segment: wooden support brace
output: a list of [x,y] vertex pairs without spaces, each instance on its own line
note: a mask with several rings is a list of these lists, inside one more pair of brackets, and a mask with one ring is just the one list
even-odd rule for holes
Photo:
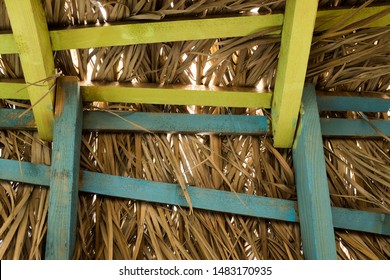
[[336,259],[336,251],[329,192],[326,171],[322,138],[320,127],[319,115],[317,106],[315,89],[313,85],[307,85],[304,90],[301,117],[297,134],[293,148],[293,157],[296,180],[296,184],[302,241],[304,255],[306,259]]
[[299,110],[304,83],[316,16],[317,11],[318,1],[288,0],[286,4],[285,14],[282,32],[281,45],[276,75],[275,85],[272,103],[272,112],[271,112],[274,146],[286,148],[292,146],[297,123]]
[[46,19],[41,0],[23,0],[19,1],[9,0],[5,0],[7,10],[10,20],[16,45],[19,53],[25,79],[26,83],[31,85],[27,88],[32,106],[40,137],[45,140],[52,140],[53,134],[53,101],[54,95],[52,86],[54,83],[55,70],[54,61]]
[[48,217],[48,225],[46,253],[46,259],[72,259],[75,243],[78,199],[81,137],[82,125],[82,105],[78,82],[76,77],[64,77],[59,79],[56,96],[54,138],[52,156],[52,160]]
[[[296,213],[296,202],[281,199],[265,198],[253,195],[237,194],[223,191],[211,190],[189,186],[188,189],[191,195],[191,201],[194,208],[200,208],[235,214],[250,215],[261,218],[270,217],[277,220],[292,222],[300,222]],[[87,179],[91,178],[91,184],[83,179],[80,187],[80,191],[124,198],[158,202],[165,204],[172,203],[183,207],[188,206],[187,201],[184,199],[179,186],[174,184],[161,183],[116,176],[83,171],[82,178]],[[386,235],[390,236],[390,215],[386,214],[335,207],[332,207],[332,214],[334,227],[338,228],[372,233]],[[35,164],[13,160],[0,159],[0,170],[5,170],[0,175],[0,179],[8,180],[46,186],[50,186],[50,167],[42,164]],[[203,197],[220,197],[221,205],[215,206],[215,203],[205,204]],[[237,200],[232,204],[227,202],[231,200]],[[117,188],[113,189],[113,180]],[[153,190],[162,190],[156,194]],[[172,194],[179,196],[180,198],[174,198]],[[148,189],[152,190],[150,192],[143,192]],[[245,201],[246,205],[241,203]],[[99,182],[95,184],[92,182]]]

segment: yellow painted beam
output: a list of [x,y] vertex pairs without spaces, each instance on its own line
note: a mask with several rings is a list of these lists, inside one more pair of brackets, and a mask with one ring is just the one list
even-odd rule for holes
[[29,96],[26,84],[23,80],[18,81],[14,79],[1,79],[0,82],[0,99],[8,99],[25,100],[29,100]]
[[275,147],[291,147],[292,145],[297,123],[308,60],[316,16],[317,11],[318,1],[286,0],[285,16],[282,31],[281,46],[272,103],[271,119],[272,117],[272,129],[274,137],[274,143]]
[[101,26],[56,30],[51,31],[50,34],[54,50],[72,49],[111,46],[115,46],[161,42],[167,42],[189,40],[197,40],[214,38],[237,37],[250,35],[269,28],[281,26],[283,21],[283,14],[273,14],[262,16],[241,16],[200,19],[176,20],[141,23],[113,24],[114,25],[106,24]]
[[[343,20],[343,26],[347,26],[352,24],[375,16],[381,13],[381,16],[371,20],[365,25],[361,27],[367,28],[382,27],[388,26],[390,23],[390,5],[379,6],[367,7],[362,9],[357,12],[357,8],[349,9],[337,9],[318,11],[316,19],[315,28],[315,32],[324,31],[338,24]],[[351,15],[351,16],[346,19],[347,15]]]
[[33,84],[27,88],[33,109],[34,116],[40,137],[45,140],[52,140],[54,116],[53,111],[53,106],[54,92],[50,91],[55,79],[44,80],[55,75],[54,61],[46,19],[41,0],[22,0],[18,1],[10,0],[5,0],[7,10],[10,20],[16,45],[19,53],[25,79],[26,83]]
[[8,34],[0,34],[0,54],[13,54],[18,52],[14,37],[15,36],[11,33],[6,33]]
[[150,84],[143,84],[139,86],[126,86],[125,84],[113,83],[81,83],[80,88],[83,100],[90,102],[94,101],[111,102],[132,103],[155,104],[187,105],[231,107],[256,108],[270,108],[271,103],[272,93],[246,88],[226,88],[216,87],[194,86],[171,85],[161,86]]

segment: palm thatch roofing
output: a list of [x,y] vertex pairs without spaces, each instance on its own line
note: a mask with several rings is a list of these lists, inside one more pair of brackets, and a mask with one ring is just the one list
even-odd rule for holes
[[[80,193],[77,219],[77,237],[73,259],[304,259],[299,223],[295,223],[223,213],[85,193]],[[159,182],[182,183],[194,186],[297,201],[291,148],[278,148],[273,145],[272,135],[221,135],[162,133],[147,131],[139,133],[83,131],[80,169]],[[60,75],[75,76],[86,85],[101,82],[115,86],[190,85],[253,89],[273,92],[281,43],[281,26],[273,26],[247,36],[70,49],[53,50],[54,65]],[[390,14],[390,5],[378,12],[364,19],[352,20],[353,12],[345,14],[330,26],[325,25],[334,18],[330,12],[321,22],[325,27],[313,34],[305,81],[315,84],[317,90],[329,95],[335,92],[348,92],[355,95],[374,93],[390,96],[390,22],[376,26],[371,23]],[[253,15],[276,15],[284,13],[286,0],[201,0],[197,1],[179,0],[119,0],[115,1],[69,0],[42,0],[49,30],[62,30],[103,24],[152,23],[174,20]],[[330,196],[332,206],[390,214],[390,139],[384,135],[376,139],[323,137],[323,141]],[[49,189],[19,182],[0,180],[0,259],[44,259]],[[209,106],[85,101],[84,110],[108,111],[114,114],[119,111],[272,116],[269,108],[244,108]],[[50,165],[52,143],[41,139],[36,131],[0,129],[0,158]],[[337,255],[338,259],[390,259],[390,236],[339,229],[335,229]],[[0,54],[0,83],[24,83],[24,75],[19,53]],[[346,9],[356,11],[388,4],[386,0],[319,0],[318,11]],[[31,109],[31,100],[8,97],[0,100],[0,108],[19,109]],[[5,0],[0,0],[0,30],[5,34],[12,32]],[[361,119],[357,112],[349,111],[338,112],[323,111],[321,117]],[[364,115],[371,119],[388,119],[389,112],[377,112]]]

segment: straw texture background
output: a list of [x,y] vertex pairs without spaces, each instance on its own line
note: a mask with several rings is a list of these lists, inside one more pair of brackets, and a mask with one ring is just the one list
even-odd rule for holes
[[[74,259],[299,259],[303,258],[298,224],[190,209],[182,209],[178,207],[81,193],[79,202],[77,242]],[[161,134],[145,133],[100,133],[92,132],[83,134],[81,169],[162,182],[170,182],[292,200],[296,200],[295,185],[291,149],[274,149],[271,137]],[[184,84],[273,88],[280,44],[280,35],[273,35],[275,28],[246,37],[149,44],[62,51],[54,52],[56,66],[63,74],[78,76],[80,80],[105,81],[117,81],[131,83]],[[306,80],[315,83],[318,89],[327,91],[380,92],[389,94],[390,78],[390,27],[363,29],[360,21],[350,26],[340,25],[319,34],[314,34]],[[324,139],[324,145],[331,201],[334,206],[390,213],[390,145],[388,139]],[[283,12],[285,1],[271,0],[245,1],[216,0],[186,1],[130,1],[44,0],[44,4],[49,28],[110,22],[138,20],[159,20],[178,17],[206,17],[211,15],[238,14],[254,11],[263,14]],[[13,182],[0,181],[0,259],[43,259],[48,201],[48,189]],[[390,259],[390,237],[336,229],[336,241],[339,259]],[[40,141],[34,133],[26,132],[0,131],[0,157],[50,165],[50,143]],[[175,113],[242,114],[256,114],[269,115],[268,110],[160,105],[85,103],[85,109],[118,111],[122,110]],[[17,55],[0,55],[0,78],[22,78],[23,74]],[[379,4],[387,1],[344,1],[330,0],[319,2],[319,9]],[[0,0],[0,30],[10,30],[4,3]],[[28,102],[1,100],[0,107],[17,107],[28,108]],[[359,118],[356,112],[322,112],[324,116]],[[368,118],[388,118],[388,114],[371,114]]]

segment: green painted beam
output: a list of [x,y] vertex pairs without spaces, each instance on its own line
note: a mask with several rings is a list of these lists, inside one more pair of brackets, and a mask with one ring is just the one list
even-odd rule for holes
[[374,17],[379,14],[382,16],[371,19],[367,24],[361,27],[367,28],[382,27],[388,26],[390,22],[390,5],[382,5],[380,6],[367,7],[360,9],[357,13],[357,8],[345,9],[334,9],[328,10],[318,11],[316,20],[315,29],[316,32],[324,31],[329,29],[333,27],[343,21],[342,27],[348,26],[359,21],[365,20],[371,17]]
[[138,22],[134,22],[126,24],[107,24],[100,26],[58,30],[51,31],[50,34],[54,50],[72,49],[111,46],[117,46],[133,44],[138,44],[192,40],[245,36],[259,32],[266,29],[281,26],[283,19],[283,14],[272,14],[260,16],[245,16],[225,17],[202,19],[178,20],[162,21],[142,23]]
[[48,215],[48,223],[46,249],[46,259],[54,259],[59,260],[72,259],[76,237],[79,180],[80,160],[80,155],[82,131],[82,102],[77,77],[61,77],[58,82],[56,96],[54,136],[52,154],[52,162],[50,180],[50,187]]
[[[266,28],[272,28],[283,24],[283,14],[271,14],[269,15],[253,16],[205,19],[189,20],[153,22],[154,24],[134,22],[130,23],[88,27],[80,28],[69,28],[61,30],[53,30],[49,32],[53,43],[53,50],[60,50],[82,48],[89,48],[146,43],[163,42],[179,40],[188,40],[229,37],[245,36]],[[315,31],[322,32],[332,27],[350,14],[355,13],[352,17],[348,18],[343,25],[345,26],[361,20],[366,19],[379,13],[383,13],[382,17],[373,20],[363,27],[365,28],[378,27],[383,27],[389,25],[390,19],[390,13],[385,13],[390,6],[388,5],[381,5],[362,9],[356,13],[356,8],[348,9],[335,9],[318,11],[315,26]],[[18,49],[12,34],[0,34],[0,54],[18,53]],[[172,34],[172,26],[176,27],[179,26],[181,33],[177,34]],[[186,32],[186,28],[191,28],[191,32]],[[157,36],[152,36],[151,32],[156,32]],[[275,31],[276,35],[281,31]],[[79,40],[73,40],[77,36]],[[117,34],[124,34],[118,37]],[[208,28],[212,24],[213,28]]]
[[300,217],[300,227],[302,239],[303,252],[306,259],[336,259],[336,255],[335,237],[333,229],[332,215],[325,163],[322,137],[320,127],[319,113],[317,106],[315,89],[313,85],[307,85],[304,90],[301,116],[298,130],[293,149],[293,160],[295,173],[299,215]]
[[12,33],[4,34],[0,34],[0,54],[13,54],[18,53],[18,49],[15,41],[14,36]]
[[54,61],[48,29],[44,9],[40,0],[22,0],[18,1],[10,0],[5,0],[7,11],[9,16],[16,45],[19,53],[25,79],[28,84],[35,84],[27,88],[33,109],[34,115],[37,124],[39,136],[45,140],[52,140],[53,134],[53,123],[54,119],[53,112],[53,107],[54,93],[50,91],[55,79],[50,79],[43,83],[42,81],[55,75]]
[[11,79],[0,79],[0,99],[9,99],[24,100],[28,100],[30,99],[28,91],[28,87],[24,81],[19,81]]
[[[173,203],[177,203],[176,205],[184,207],[188,205],[186,200],[180,194],[180,190],[177,185],[133,179],[125,177],[120,177],[104,174],[99,174],[82,170],[81,178],[91,178],[91,182],[99,182],[95,184],[88,183],[84,180],[81,180],[80,191],[125,198],[130,199],[138,199],[148,201],[159,201],[164,204]],[[390,215],[378,213],[344,208],[332,207],[332,214],[334,227],[336,228],[360,231],[390,236]],[[46,166],[41,164],[34,164],[27,162],[19,162],[15,160],[10,160],[0,159],[0,170],[5,171],[0,174],[0,179],[26,183],[30,184],[46,186],[50,186],[50,166]],[[247,215],[251,214],[255,217],[264,218],[264,213],[258,210],[257,206],[265,202],[268,207],[262,207],[266,213],[276,219],[291,222],[299,222],[299,218],[296,213],[296,202],[286,200],[269,198],[265,199],[258,196],[250,196],[244,195],[243,197],[247,203],[248,209],[243,215]],[[209,205],[204,205],[203,197],[211,194],[203,188],[199,188],[188,186],[187,188],[191,194],[191,200],[195,209],[200,205],[209,210],[209,206],[215,204],[214,202]],[[230,200],[234,197],[230,194],[223,192],[213,190],[212,197],[221,197],[222,204],[218,206],[220,212],[239,214],[237,209],[226,203],[223,196],[228,196]],[[113,190],[112,178],[118,183]],[[240,196],[233,194],[235,199],[239,201]],[[156,193],[157,189],[162,191]],[[175,198],[176,194],[180,198]],[[285,207],[280,210],[280,206]],[[271,210],[276,213],[270,213]],[[146,193],[142,191],[146,189]],[[238,208],[242,208],[241,204]]]
[[126,86],[125,84],[111,83],[106,84],[92,83],[81,83],[81,91],[84,101],[100,101],[130,103],[157,104],[215,106],[227,107],[260,108],[270,108],[271,103],[272,93],[262,91],[252,88],[226,88],[216,87],[171,85],[161,86],[150,84],[144,84],[141,86]]
[[[225,88],[218,87],[171,85],[161,86],[150,84],[145,84],[141,86],[134,86],[123,83],[96,83],[80,82],[83,101],[90,102],[98,101],[105,102],[137,103],[150,104],[192,105],[207,106],[235,107],[252,108],[271,108],[271,103],[272,93],[258,90],[254,88],[229,87]],[[29,99],[28,92],[28,88],[23,82],[13,82],[9,80],[0,80],[0,99],[19,99],[24,100]]]
[[292,146],[294,135],[295,134],[305,77],[313,32],[317,10],[318,1],[310,1],[290,0],[286,2],[285,15],[282,32],[281,45],[276,75],[271,114],[274,146],[285,148]]

